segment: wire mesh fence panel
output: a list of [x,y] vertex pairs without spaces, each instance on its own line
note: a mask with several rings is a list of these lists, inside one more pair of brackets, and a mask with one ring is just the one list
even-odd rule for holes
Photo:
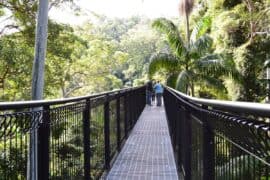
[[191,116],[191,139],[191,162],[191,179],[197,180],[203,178],[203,124],[199,119],[194,116]]
[[131,131],[130,130],[132,127],[132,118],[131,114],[132,116],[131,109],[131,97],[129,93],[126,97],[126,105],[125,103],[126,109],[126,125],[127,131]]
[[120,138],[121,142],[122,142],[125,136],[125,112],[124,101],[124,97],[120,97]]
[[83,130],[82,125],[83,111],[85,107],[85,103],[76,103],[74,104],[61,106],[50,109],[51,125],[50,130],[51,134],[50,139],[50,179],[54,180],[61,179],[79,179],[83,177],[83,160]]
[[[233,124],[229,125],[230,130],[225,129],[229,127],[224,126],[224,129],[221,131],[218,129],[215,134],[215,179],[244,179],[251,180],[256,179],[262,180],[266,179],[270,179],[270,174],[269,169],[270,165],[269,160],[270,139],[269,133],[266,133],[260,130],[259,126],[251,126],[256,122],[251,120],[248,124],[251,125],[246,132],[240,129],[236,130]],[[265,127],[265,125],[261,124],[261,127]]]
[[116,113],[117,115],[116,100],[112,100],[111,102],[110,100],[109,106],[110,116],[109,114],[110,118],[110,157],[112,158],[115,154],[117,150],[117,121],[116,117],[117,119]]
[[253,157],[244,151],[243,151],[220,135],[216,135],[215,140],[216,151],[215,152],[215,179],[248,179],[246,180],[264,179],[262,171],[264,169],[260,169],[260,165],[261,163],[254,157]]
[[[143,110],[145,103],[142,99],[144,96],[145,87],[139,87],[97,94],[98,95],[80,97],[60,100],[6,103],[0,103],[0,180],[25,180],[30,178],[35,179],[49,179],[53,180],[72,179],[99,179],[105,171],[109,169],[112,162],[112,158],[121,147],[121,143],[124,139],[129,130],[133,127],[135,120]],[[136,98],[140,101],[128,102]],[[131,117],[133,117],[133,121],[131,123]],[[128,95],[128,99],[124,98]]]
[[91,167],[91,175],[92,179],[98,179],[102,174],[104,170],[105,166],[104,143],[104,109],[103,104],[102,104],[91,109],[90,131],[90,139],[91,155],[91,159],[90,163]]
[[[228,107],[228,102],[216,101],[216,102],[198,99],[194,98],[190,98],[167,87],[164,94],[165,100],[165,105],[172,140],[176,156],[179,171],[182,175],[184,179],[200,179],[209,180],[213,179],[222,180],[266,180],[270,179],[270,137],[269,110],[264,106],[256,104],[262,108],[256,108],[247,103],[240,103],[237,107],[232,103]],[[230,107],[235,106],[235,108]]]
[[38,123],[42,118],[42,110],[34,111],[29,110],[31,109],[23,109],[21,113],[20,110],[11,111],[7,111],[1,112],[0,117],[0,179],[19,179],[19,180],[27,178],[27,168],[30,172],[28,163],[30,144],[30,135],[35,133],[35,131],[38,127]]

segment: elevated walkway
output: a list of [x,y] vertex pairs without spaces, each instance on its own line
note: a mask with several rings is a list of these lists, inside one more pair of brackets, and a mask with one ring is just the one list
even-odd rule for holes
[[[270,180],[270,127],[269,123],[270,111],[269,104],[224,101],[201,99],[188,96],[171,88],[165,87],[163,95],[165,107],[145,106],[146,88],[142,86],[80,97],[54,100],[11,102],[0,102],[0,152],[1,156],[0,173],[0,180],[19,179],[32,179],[36,180],[51,179],[102,179],[115,180],[154,180],[158,179],[171,180],[183,179],[188,180],[194,179],[198,180],[227,179],[259,179]],[[34,167],[30,177],[27,170],[29,166]],[[114,158],[118,149],[122,149],[115,161]],[[130,134],[129,138],[125,139],[126,134]],[[170,137],[168,129],[167,121],[170,129]],[[121,148],[124,141],[127,143]],[[175,160],[173,154],[177,155]],[[176,170],[178,165],[178,175]],[[107,173],[108,169],[112,170]]]
[[123,148],[116,160],[113,166],[106,179],[109,180],[135,180],[139,179],[144,180],[178,180],[178,177],[170,138],[164,107],[146,106],[137,123],[132,131]]

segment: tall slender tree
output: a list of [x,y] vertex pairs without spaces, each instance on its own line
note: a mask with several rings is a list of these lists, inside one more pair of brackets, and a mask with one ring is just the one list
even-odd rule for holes
[[194,0],[180,0],[179,5],[179,11],[180,15],[183,15],[185,17],[186,21],[186,28],[187,40],[187,44],[189,48],[190,42],[190,35],[189,16],[192,11],[194,4]]
[[38,17],[36,30],[35,47],[35,53],[33,65],[32,76],[32,99],[35,100],[39,100],[43,98],[44,77],[44,68],[46,52],[47,41],[47,37],[48,17],[48,0],[39,0]]
[[[39,100],[43,98],[44,80],[44,69],[46,52],[47,42],[48,17],[48,0],[39,0],[38,14],[36,30],[35,43],[35,53],[33,65],[32,76],[32,100]],[[37,143],[38,145],[37,138],[37,131],[35,130],[31,133],[30,150],[30,157],[29,155],[30,161],[28,167],[28,179],[32,180],[37,179]]]

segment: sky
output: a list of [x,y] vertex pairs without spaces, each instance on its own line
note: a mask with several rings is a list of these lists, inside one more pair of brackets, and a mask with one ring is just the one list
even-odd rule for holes
[[146,16],[150,18],[163,17],[174,17],[178,16],[178,0],[77,0],[77,4],[81,7],[84,15],[78,16],[72,15],[74,14],[69,8],[53,9],[48,13],[50,17],[64,23],[76,24],[80,24],[87,20],[87,14],[92,14],[89,12],[94,12],[99,14],[103,14],[109,17],[121,17],[119,18],[129,17],[135,15],[142,15]]

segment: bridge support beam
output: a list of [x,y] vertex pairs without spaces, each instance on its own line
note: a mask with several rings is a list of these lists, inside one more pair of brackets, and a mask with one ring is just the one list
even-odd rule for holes
[[[209,125],[207,121],[207,114],[202,111],[203,129],[203,180],[214,180],[214,140],[214,134]],[[202,106],[203,109],[207,110],[209,108],[206,106]]]

